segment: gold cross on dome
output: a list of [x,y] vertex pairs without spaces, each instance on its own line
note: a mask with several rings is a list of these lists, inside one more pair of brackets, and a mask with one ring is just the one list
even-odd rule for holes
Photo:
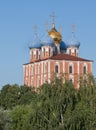
[[52,18],[52,22],[54,23],[56,16],[54,12],[49,16]]
[[36,24],[34,27],[34,34],[38,34],[37,33],[38,28]]
[[64,28],[60,27],[60,33],[62,34],[63,29]]

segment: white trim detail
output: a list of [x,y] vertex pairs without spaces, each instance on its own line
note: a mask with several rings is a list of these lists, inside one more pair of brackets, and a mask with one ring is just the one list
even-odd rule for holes
[[50,83],[50,60],[48,60],[48,83]]
[[78,60],[78,90],[80,86],[79,84],[79,80],[80,72],[80,62]]

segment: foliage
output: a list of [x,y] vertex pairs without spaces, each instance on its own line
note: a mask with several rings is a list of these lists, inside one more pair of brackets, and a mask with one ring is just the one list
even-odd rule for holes
[[20,88],[17,84],[13,85],[8,85],[10,84],[3,86],[1,91],[0,94],[0,106],[6,110],[7,109],[11,109],[16,106],[18,105],[27,104],[31,103],[31,102],[34,97],[36,93],[33,91],[32,90],[30,87],[24,86],[20,86]]
[[[12,109],[10,112],[12,130],[61,130],[96,130],[96,85],[93,77],[86,77],[89,78],[87,84],[82,84],[84,85],[79,88],[79,90],[75,90],[73,85],[69,82],[67,81],[63,84],[62,79],[58,79],[57,76],[51,84],[46,83],[42,85],[38,91],[38,93],[36,93],[29,88],[25,86],[20,86],[18,91],[19,93],[16,107],[11,107]],[[9,91],[10,86],[8,86],[1,89],[1,98],[3,94],[2,89],[8,96],[7,92],[9,93],[8,89]],[[16,94],[15,96],[14,100],[16,98]],[[8,99],[12,101],[10,98]],[[11,102],[9,102],[8,107],[10,103]]]
[[9,115],[9,111],[7,109],[6,111],[2,109],[0,109],[0,130],[11,130],[11,119]]
[[79,77],[79,81],[80,87],[88,86],[86,87],[91,86],[92,86],[96,85],[96,82],[94,76],[90,73],[91,74],[87,74],[81,75]]

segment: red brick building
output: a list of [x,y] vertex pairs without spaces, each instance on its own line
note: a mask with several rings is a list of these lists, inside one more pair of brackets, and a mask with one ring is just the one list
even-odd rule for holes
[[24,84],[29,86],[32,87],[38,88],[38,87],[46,82],[50,83],[52,79],[54,72],[59,78],[63,73],[65,77],[65,78],[74,84],[74,86],[77,90],[79,87],[79,76],[82,75],[90,73],[92,73],[92,61],[90,60],[85,59],[81,58],[78,56],[79,52],[79,48],[80,44],[76,39],[74,35],[74,32],[72,32],[72,38],[65,43],[65,42],[62,41],[62,36],[55,28],[54,21],[52,24],[52,28],[49,32],[47,31],[46,30],[46,34],[40,41],[36,33],[32,43],[32,44],[30,47],[30,62],[23,65],[24,75],[23,73],[24,79]]

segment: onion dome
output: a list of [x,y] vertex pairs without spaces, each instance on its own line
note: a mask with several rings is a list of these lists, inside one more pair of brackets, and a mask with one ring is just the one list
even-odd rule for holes
[[45,37],[42,37],[41,41],[41,45],[44,46],[54,46],[54,41],[50,36],[50,34],[49,36],[47,30],[46,33],[44,36]]
[[67,47],[74,47],[79,48],[80,44],[80,43],[75,37],[75,27],[76,26],[72,25],[72,38],[67,41]]
[[63,41],[61,41],[60,44],[60,50],[66,50],[67,48],[66,43]]
[[53,22],[52,24],[52,28],[48,33],[54,40],[55,41],[59,42],[59,44],[62,40],[62,37],[60,33],[55,29],[55,26]]
[[74,47],[79,48],[80,44],[79,40],[78,42],[77,39],[74,37],[72,37],[72,38],[68,40],[67,45],[67,47]]
[[29,46],[30,49],[35,48],[40,48],[41,46],[40,40],[37,35],[38,34],[34,34],[33,40],[31,42]]

